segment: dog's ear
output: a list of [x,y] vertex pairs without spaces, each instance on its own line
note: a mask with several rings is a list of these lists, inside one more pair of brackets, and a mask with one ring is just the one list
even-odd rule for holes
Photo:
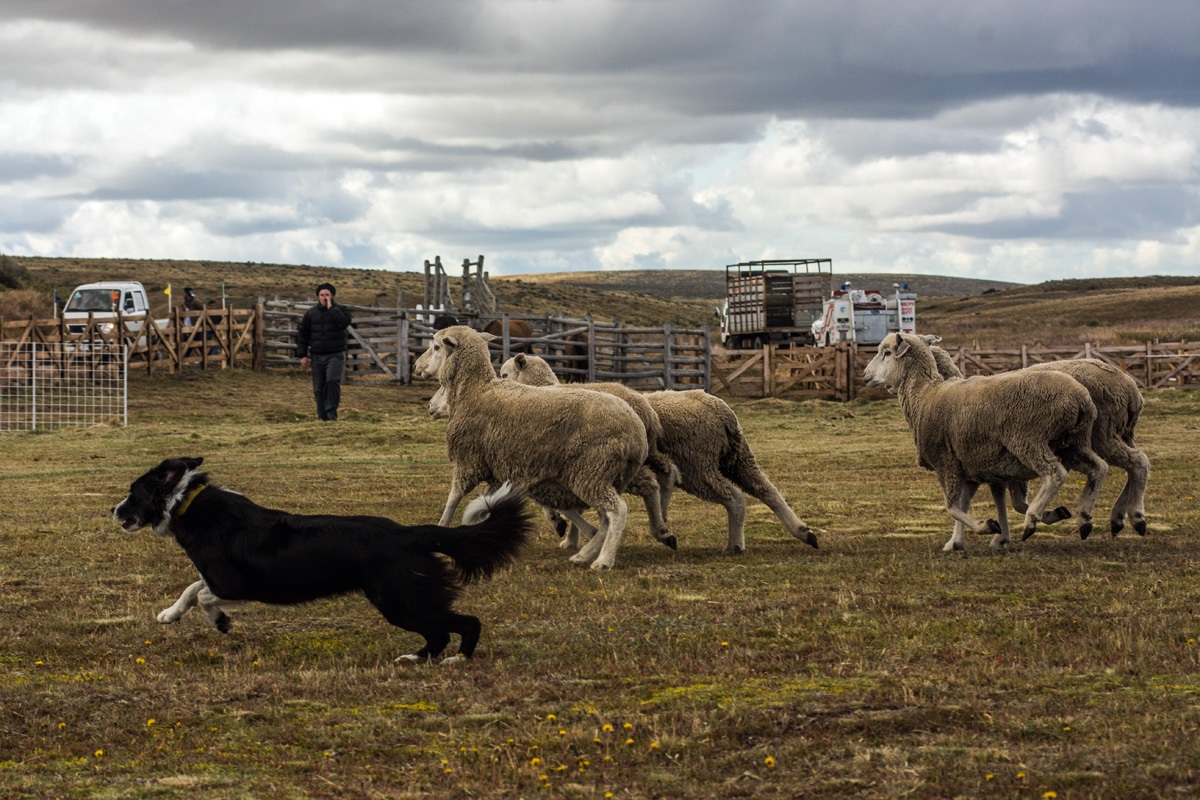
[[160,484],[166,488],[174,488],[179,482],[185,473],[191,470],[195,470],[203,461],[202,457],[191,458],[190,457],[167,459],[160,464],[158,468]]

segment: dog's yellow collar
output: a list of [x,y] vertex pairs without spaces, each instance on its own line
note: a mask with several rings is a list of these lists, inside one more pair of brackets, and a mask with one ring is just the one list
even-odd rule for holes
[[184,515],[197,495],[206,488],[206,484],[201,484],[192,489],[187,495],[181,504],[173,514],[173,518],[178,519]]

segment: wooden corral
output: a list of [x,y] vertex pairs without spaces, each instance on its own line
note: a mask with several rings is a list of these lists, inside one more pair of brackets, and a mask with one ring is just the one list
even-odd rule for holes
[[[709,388],[710,342],[707,329],[680,329],[669,323],[659,328],[630,328],[614,323],[547,315],[529,316],[503,314],[493,318],[461,315],[458,321],[481,331],[493,323],[498,339],[492,343],[493,361],[497,366],[518,351],[543,356],[563,381],[618,381],[641,390]],[[435,320],[444,314],[414,309],[386,309],[349,306],[354,319],[348,356],[348,376],[353,380],[389,380],[406,384],[412,381],[411,365],[427,348],[437,328]],[[310,302],[270,301],[265,304],[265,365],[286,366],[298,363],[294,352],[297,325]]]
[[171,317],[162,320],[144,316],[120,315],[115,320],[90,318],[85,321],[67,321],[63,319],[11,321],[0,323],[0,341],[43,344],[59,342],[76,345],[76,352],[115,354],[123,347],[131,369],[159,370],[175,373],[187,368],[220,369],[231,367],[261,369],[262,308],[238,309],[230,308],[189,311],[192,323],[186,325],[182,310],[177,308]]

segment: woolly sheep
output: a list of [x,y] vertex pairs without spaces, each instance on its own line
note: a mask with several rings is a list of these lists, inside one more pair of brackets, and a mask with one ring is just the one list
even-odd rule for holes
[[[1126,471],[1126,481],[1112,509],[1110,516],[1110,531],[1115,537],[1124,527],[1127,516],[1138,535],[1146,533],[1144,498],[1151,466],[1145,453],[1134,445],[1135,431],[1144,403],[1136,381],[1112,365],[1097,359],[1069,359],[1038,364],[1025,368],[1031,371],[1053,371],[1070,375],[1086,389],[1097,409],[1097,418],[1091,433],[1091,444],[1096,453],[1110,465]],[[963,377],[947,351],[935,345],[941,338],[925,336],[926,341],[930,341],[939,373],[944,377]],[[1027,510],[1025,482],[1012,482],[1007,487],[1012,497],[1013,507],[1023,513]],[[1064,508],[1043,514],[1043,522],[1053,522],[1070,515]],[[1003,505],[1003,486],[999,500]]]
[[[634,390],[620,383],[605,382],[580,385],[576,388],[604,393],[615,397],[628,404],[643,424],[646,433],[648,452],[646,463],[630,484],[627,491],[642,498],[646,508],[654,538],[674,550],[678,547],[676,537],[670,533],[661,506],[661,497],[665,494],[669,495],[679,473],[658,443],[662,435],[662,426],[657,414],[644,397]],[[503,379],[510,379],[526,385],[548,386],[558,384],[558,379],[544,359],[522,353],[512,357],[500,367],[499,376]],[[565,546],[577,542],[578,531],[573,529],[574,539],[570,537],[564,540]]]
[[429,348],[413,365],[417,376],[438,377],[449,419],[447,426],[447,449],[454,468],[448,499],[439,524],[448,525],[462,497],[480,483],[510,483],[544,506],[577,511],[588,506],[596,509],[600,516],[599,532],[571,560],[600,570],[613,567],[627,516],[627,506],[620,496],[647,458],[646,429],[628,405],[611,396],[574,389],[549,389],[527,386],[495,377],[485,337],[465,326],[455,326],[436,332]]
[[1085,538],[1092,528],[1092,508],[1108,468],[1091,448],[1090,438],[1097,411],[1086,390],[1072,378],[1061,373],[1020,371],[985,377],[946,380],[938,372],[930,345],[917,335],[888,334],[864,372],[868,386],[882,385],[898,395],[903,412],[913,434],[921,465],[936,472],[945,497],[946,511],[956,522],[953,537],[943,550],[962,550],[964,525],[977,533],[1002,533],[996,520],[978,521],[966,513],[978,485],[1030,480],[1040,476],[1044,481],[1025,514],[1023,539],[1033,535],[1044,511],[1067,479],[1067,468],[1083,472],[1088,477],[1079,505],[1080,534]]
[[[817,537],[788,505],[778,490],[758,467],[753,453],[745,439],[735,414],[725,402],[701,390],[651,392],[643,395],[657,414],[663,430],[659,445],[678,470],[678,487],[700,499],[726,507],[728,522],[728,541],[724,553],[737,554],[745,551],[745,492],[764,502],[779,518],[790,533],[813,547],[818,547]],[[538,381],[540,385],[550,385],[558,380],[547,367],[527,369],[514,377],[522,381]],[[669,488],[662,495],[662,514],[667,515],[671,492]],[[538,357],[527,357],[527,361],[537,365]]]

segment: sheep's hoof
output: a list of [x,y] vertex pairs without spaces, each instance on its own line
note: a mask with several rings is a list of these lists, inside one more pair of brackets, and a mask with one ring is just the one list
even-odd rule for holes
[[1110,525],[1110,531],[1112,536],[1115,537],[1123,530],[1125,526],[1123,520],[1113,519]]
[[560,518],[555,521],[554,525],[557,535],[561,538],[565,536],[568,530],[568,522],[561,518]]
[[723,551],[723,555],[733,555],[731,556],[741,555],[745,553],[745,548],[741,546],[727,546]]
[[1086,540],[1093,530],[1093,524],[1091,521],[1082,523],[1079,527],[1079,533],[1081,540]]
[[229,616],[222,611],[217,618],[212,621],[213,625],[223,634],[229,634],[231,627],[231,620]]
[[952,539],[946,543],[943,548],[943,552],[956,552],[963,551],[964,547],[963,543],[954,539]]
[[1036,531],[1036,526],[1029,526],[1024,529],[1022,536],[1022,541],[1024,541],[1031,537]]
[[1046,524],[1052,524],[1059,521],[1071,518],[1072,514],[1070,510],[1062,505],[1054,509],[1046,511],[1043,515],[1043,522]]
[[1133,527],[1136,533],[1140,536],[1145,536],[1147,532],[1147,524],[1144,519],[1140,519],[1133,522]]
[[997,551],[1003,551],[1007,550],[1007,546],[1010,541],[999,534],[992,538],[989,544],[990,548]]
[[676,536],[672,534],[669,534],[658,539],[659,541],[673,551],[678,550],[677,540]]
[[808,531],[803,538],[806,544],[810,545],[814,548],[818,548],[818,541],[816,535],[812,531]]
[[597,560],[590,565],[590,569],[598,571],[604,570],[608,570],[613,568],[613,563],[605,562]]
[[999,523],[993,519],[987,519],[986,524],[987,530],[982,533],[989,533],[993,535],[1002,535],[1002,529]]

